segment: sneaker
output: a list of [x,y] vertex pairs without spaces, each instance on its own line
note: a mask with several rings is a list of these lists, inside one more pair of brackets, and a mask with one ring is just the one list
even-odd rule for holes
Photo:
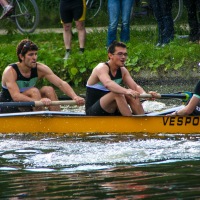
[[13,9],[13,6],[9,5],[5,7],[1,16],[0,19],[2,19],[9,15],[9,13],[10,15]]
[[62,59],[66,60],[69,59],[70,53],[71,52],[66,52],[65,57]]

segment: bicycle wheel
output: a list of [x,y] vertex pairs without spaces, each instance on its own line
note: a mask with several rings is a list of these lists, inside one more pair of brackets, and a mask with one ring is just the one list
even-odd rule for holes
[[102,4],[102,0],[87,0],[86,2],[87,12],[86,10],[87,15],[86,15],[88,19],[92,19],[93,18],[97,15],[101,8]]
[[15,18],[15,22],[17,27],[20,32],[25,33],[30,33],[34,32],[39,22],[39,10],[35,0],[17,0],[15,1],[14,10],[14,16],[11,16]]
[[181,18],[183,11],[183,0],[173,0],[172,9],[172,13],[174,22],[176,22]]

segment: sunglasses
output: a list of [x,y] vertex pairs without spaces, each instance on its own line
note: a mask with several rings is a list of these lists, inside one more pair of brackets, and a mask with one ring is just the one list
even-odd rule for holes
[[27,41],[29,42],[26,42],[23,46],[21,50],[21,54],[23,54],[27,52],[27,51],[31,49],[31,46],[35,46],[35,44],[32,44],[34,43]]

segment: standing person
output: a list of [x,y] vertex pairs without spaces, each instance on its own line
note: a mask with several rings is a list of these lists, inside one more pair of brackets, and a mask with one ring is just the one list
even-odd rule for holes
[[132,8],[134,1],[135,0],[108,0],[108,8],[109,22],[107,38],[107,44],[108,48],[109,46],[113,41],[117,40],[117,30],[120,17],[121,14],[121,26],[120,41],[124,42],[128,42],[130,39],[130,17]]
[[[48,107],[50,111],[60,111],[60,106],[50,106],[51,101],[57,101],[58,99],[53,87],[49,86],[44,86],[40,89],[34,87],[39,79],[45,79],[57,87],[63,92],[74,100],[76,101],[77,105],[84,105],[84,99],[76,94],[69,84],[58,77],[53,72],[48,66],[41,63],[37,62],[37,54],[38,48],[36,44],[29,40],[24,39],[20,42],[17,47],[16,54],[17,52],[18,62],[8,65],[5,69],[2,76],[2,89],[0,97],[0,101],[4,102],[13,101],[20,101],[24,102],[35,101],[40,101],[44,103],[44,105]],[[30,111],[33,109],[31,108],[5,108],[0,110],[3,112],[9,112]],[[45,107],[37,107],[33,110],[43,110]]]
[[63,35],[66,51],[64,59],[68,59],[71,51],[72,30],[72,23],[74,19],[78,33],[79,45],[79,49],[80,53],[83,53],[84,52],[86,36],[85,22],[86,12],[86,1],[84,0],[60,0],[60,16],[63,26]]
[[174,0],[150,0],[151,6],[155,17],[157,22],[158,28],[158,44],[157,42],[156,46],[164,46],[169,43],[174,39],[174,24],[172,14],[172,1]]
[[8,5],[10,4],[5,0],[0,0],[0,3],[3,8],[3,12],[0,18],[1,19],[2,19],[8,15],[9,15],[9,13],[13,10],[13,6],[12,5]]
[[170,115],[188,115],[192,114],[196,115],[200,115],[200,81],[199,81],[196,86],[194,92],[194,93],[191,99],[187,105],[183,108],[182,109],[175,112]]
[[189,41],[194,42],[199,42],[200,44],[200,0],[186,0],[184,1],[187,9],[188,15],[188,22],[190,30],[189,37]]
[[[146,93],[142,87],[140,86],[133,80],[125,66],[125,62],[128,55],[126,46],[124,43],[115,41],[108,47],[108,55],[109,61],[104,63],[99,63],[93,70],[87,82],[86,89],[86,106],[85,104],[86,111],[86,115],[94,116],[117,115],[130,116],[133,114],[144,114],[144,111],[139,98],[138,98],[140,94]],[[154,92],[150,92],[153,96],[157,94]],[[127,87],[124,87],[120,84],[123,84]]]

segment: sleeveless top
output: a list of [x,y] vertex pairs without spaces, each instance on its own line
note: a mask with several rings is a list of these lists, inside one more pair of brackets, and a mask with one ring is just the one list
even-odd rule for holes
[[[38,79],[37,66],[36,67],[31,69],[31,74],[29,78],[24,77],[21,73],[17,65],[18,64],[12,64],[9,66],[12,66],[14,70],[15,70],[17,74],[17,78],[16,82],[19,88],[21,93],[35,86],[36,83]],[[2,85],[1,98],[2,100],[2,98],[6,101],[11,101],[12,99],[10,94],[6,86]]]
[[[121,68],[118,69],[116,74],[117,75],[113,76],[110,70],[110,66],[109,66],[108,62],[104,63],[109,67],[109,75],[112,81],[113,81],[120,85],[122,82],[122,77]],[[90,88],[99,89],[97,90],[108,91],[106,92],[110,91],[100,82],[97,83],[93,85],[88,85],[87,83],[86,87]]]
[[[85,107],[86,111],[94,104],[103,96],[110,92],[101,82],[99,82],[93,85],[86,85],[86,100]],[[122,82],[122,77],[121,68],[118,69],[116,75],[117,76],[113,76],[110,70],[110,67],[108,63],[107,62],[105,63],[109,68],[109,75],[111,79],[112,80],[116,82],[117,84],[121,84]]]

